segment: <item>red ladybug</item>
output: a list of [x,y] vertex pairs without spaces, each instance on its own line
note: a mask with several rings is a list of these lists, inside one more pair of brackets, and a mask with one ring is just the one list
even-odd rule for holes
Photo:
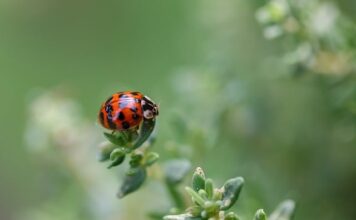
[[103,103],[100,109],[98,118],[101,125],[106,128],[112,130],[116,130],[120,131],[127,130],[138,127],[143,120],[154,119],[158,114],[158,107],[151,99],[139,92],[125,91],[123,92],[119,92],[114,94]]

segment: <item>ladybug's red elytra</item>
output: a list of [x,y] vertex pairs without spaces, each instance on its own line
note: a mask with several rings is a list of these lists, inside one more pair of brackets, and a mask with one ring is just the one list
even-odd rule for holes
[[110,130],[115,130],[122,131],[131,129],[139,126],[142,120],[149,119],[154,119],[158,114],[158,106],[148,97],[139,92],[127,91],[119,92],[114,94],[110,97],[102,104],[100,109],[98,118],[101,125],[106,128]]

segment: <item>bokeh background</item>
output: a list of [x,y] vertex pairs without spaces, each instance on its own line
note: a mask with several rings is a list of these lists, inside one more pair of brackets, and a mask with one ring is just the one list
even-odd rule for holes
[[356,90],[355,63],[356,31],[355,26],[356,2],[348,0],[330,1],[270,1],[248,0],[152,1],[12,0],[0,0],[0,69],[1,123],[0,132],[0,219],[67,219],[148,219],[147,212],[154,210],[168,210],[171,204],[165,189],[158,180],[149,179],[140,191],[122,200],[116,199],[115,195],[120,179],[119,169],[106,170],[106,165],[96,161],[97,147],[104,138],[96,120],[99,105],[112,93],[128,89],[142,91],[161,105],[155,148],[161,155],[160,164],[172,157],[190,158],[193,166],[202,166],[208,175],[221,184],[225,179],[239,175],[245,178],[246,184],[235,210],[244,219],[250,219],[259,207],[270,213],[280,201],[289,198],[295,200],[298,205],[295,219],[356,219]]

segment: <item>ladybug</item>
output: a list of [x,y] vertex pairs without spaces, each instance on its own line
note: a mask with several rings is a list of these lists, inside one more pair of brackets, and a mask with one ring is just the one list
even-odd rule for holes
[[101,125],[106,128],[110,130],[115,130],[122,131],[140,127],[139,126],[143,120],[154,120],[158,113],[158,106],[148,97],[139,92],[127,91],[119,92],[114,94],[110,97],[102,104],[100,109],[98,118]]

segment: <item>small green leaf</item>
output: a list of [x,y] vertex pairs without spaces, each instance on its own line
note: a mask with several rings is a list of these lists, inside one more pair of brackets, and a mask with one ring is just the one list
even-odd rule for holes
[[117,159],[113,161],[112,161],[108,167],[107,168],[109,169],[116,166],[120,165],[125,159],[125,155],[124,155],[120,157],[115,158]]
[[206,191],[204,189],[200,189],[198,193],[204,200],[208,200],[208,196]]
[[140,187],[144,182],[146,178],[147,174],[146,173],[146,169],[142,167],[138,167],[136,172],[132,175],[126,175],[124,180],[121,186],[117,195],[118,198],[122,198],[128,194],[133,192],[140,188]]
[[110,160],[112,161],[110,165],[109,164],[108,168],[112,168],[112,167],[120,165],[124,160],[125,158],[125,153],[126,153],[124,149],[122,148],[117,148],[113,150],[110,155]]
[[135,151],[131,156],[131,159],[129,163],[132,168],[137,167],[141,165],[141,162],[143,158],[143,153],[139,152],[136,153]]
[[155,119],[149,119],[151,120],[145,119],[144,119],[141,126],[139,133],[139,135],[136,140],[132,147],[132,149],[136,149],[140,147],[150,136],[154,129],[155,125]]
[[108,141],[104,141],[106,142],[102,143],[99,147],[98,160],[101,162],[103,162],[111,158],[110,157],[111,152],[118,146],[116,146],[110,142]]
[[234,204],[237,200],[244,183],[244,179],[241,177],[236,177],[238,178],[234,178],[227,181],[222,188],[223,193],[222,200],[222,205],[221,209],[224,210],[226,210],[233,206]]
[[110,160],[114,161],[115,159],[116,161],[116,158],[123,156],[126,154],[125,150],[122,148],[117,148],[113,150],[110,155]]
[[254,217],[254,220],[267,220],[266,214],[265,213],[263,209],[259,209],[259,211],[258,209]]
[[183,181],[184,178],[188,173],[191,167],[191,164],[189,160],[183,159],[174,159],[176,160],[171,160],[164,164],[164,170],[166,181],[171,184],[177,184]]
[[235,213],[231,212],[229,212],[224,218],[224,220],[238,220],[239,219],[237,215]]
[[206,179],[205,184],[205,190],[207,194],[207,196],[210,200],[211,199],[213,198],[214,188],[214,187],[212,179]]
[[119,132],[108,133],[104,132],[104,136],[112,143],[118,146],[124,146],[125,144],[125,142],[122,137],[122,134]]
[[191,188],[189,187],[185,187],[185,189],[190,196],[191,196],[193,201],[197,203],[199,206],[204,207],[205,202],[203,198],[196,192]]
[[192,182],[192,184],[194,191],[198,192],[200,189],[204,189],[205,187],[205,175],[203,170],[201,169],[203,168],[197,167],[193,175]]
[[150,152],[145,156],[145,160],[144,165],[146,166],[150,166],[154,164],[159,158],[159,154],[158,154],[154,152]]
[[269,216],[269,220],[290,220],[293,218],[295,210],[295,202],[292,200],[286,200],[279,204],[275,211]]

